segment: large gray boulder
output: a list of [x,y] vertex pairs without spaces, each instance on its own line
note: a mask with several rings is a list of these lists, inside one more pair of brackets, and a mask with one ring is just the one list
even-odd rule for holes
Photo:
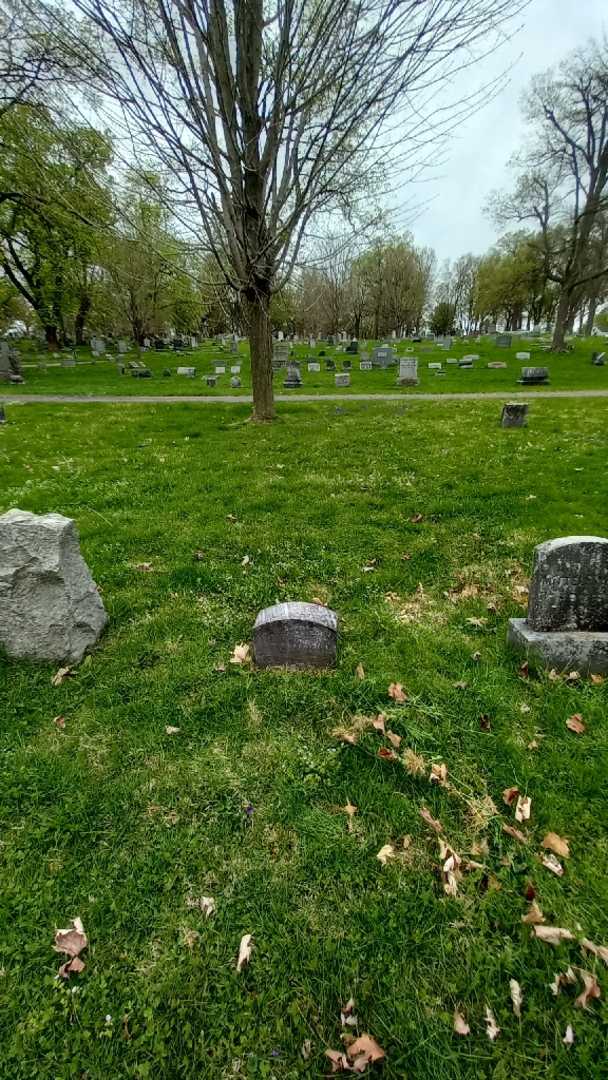
[[107,622],[107,616],[97,589],[80,551],[77,529],[73,520],[58,514],[37,515],[14,508],[0,517],[0,645],[10,657],[78,664],[86,651],[96,644]]

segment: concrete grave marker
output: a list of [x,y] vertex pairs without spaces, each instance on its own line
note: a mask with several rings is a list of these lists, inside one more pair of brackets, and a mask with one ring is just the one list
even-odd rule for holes
[[335,386],[338,388],[350,386],[351,382],[351,377],[349,372],[342,373],[335,373]]
[[312,361],[307,363],[307,369],[309,373],[319,373],[321,369],[320,363]]
[[525,426],[527,422],[528,404],[519,402],[508,402],[503,406],[501,418],[501,426],[504,428],[516,428]]
[[179,366],[176,370],[176,375],[192,378],[196,376],[196,367]]
[[299,366],[296,362],[290,361],[288,365],[285,381],[283,385],[285,389],[293,389],[298,388],[302,385],[302,381]]
[[516,352],[516,359],[519,360],[530,360],[531,356],[530,352]]
[[569,536],[545,542],[535,548],[527,619],[510,619],[507,639],[515,648],[535,656],[548,666],[561,670],[576,670],[580,672],[608,673],[608,538],[593,536]]
[[77,531],[73,520],[58,514],[37,515],[14,508],[0,517],[0,642],[9,656],[77,664],[88,649],[96,644],[107,622],[107,614],[80,550]]
[[230,371],[231,375],[240,375],[241,369],[241,365],[239,364],[240,365],[235,365],[231,366]]
[[517,381],[524,385],[546,385],[549,381],[549,370],[545,367],[524,367],[521,371],[521,378]]
[[495,342],[495,347],[510,348],[512,344],[512,335],[509,333],[502,333],[496,335]]
[[358,368],[362,371],[368,371],[372,370],[373,366],[371,360],[361,360]]
[[226,373],[226,369],[225,365],[220,364],[216,364],[215,367],[215,374],[218,375],[222,375]]
[[231,377],[230,384],[231,388],[240,388],[241,386],[241,378],[235,375]]
[[399,365],[399,373],[397,381],[399,386],[414,386],[418,385],[418,378],[417,369],[418,361],[416,357],[400,358]]
[[320,605],[296,602],[276,604],[261,611],[256,618],[253,635],[255,665],[262,668],[273,667],[321,668],[334,666],[336,661],[338,618],[335,612]]

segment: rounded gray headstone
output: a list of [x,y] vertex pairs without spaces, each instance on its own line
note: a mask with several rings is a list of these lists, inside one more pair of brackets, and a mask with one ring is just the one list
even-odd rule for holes
[[338,618],[335,612],[321,605],[298,602],[285,602],[261,610],[256,619],[253,634],[255,662],[260,667],[313,667],[320,668],[333,666],[336,662]]
[[0,644],[11,657],[74,663],[78,663],[86,651],[97,642],[107,622],[107,616],[97,589],[80,551],[77,531],[73,520],[58,514],[37,515],[14,508],[0,517]]
[[608,539],[594,536],[569,536],[548,541],[535,548],[527,621],[534,631],[608,631]]
[[528,408],[528,404],[519,402],[508,402],[503,405],[501,420],[501,426],[504,428],[513,428],[525,426],[527,420]]

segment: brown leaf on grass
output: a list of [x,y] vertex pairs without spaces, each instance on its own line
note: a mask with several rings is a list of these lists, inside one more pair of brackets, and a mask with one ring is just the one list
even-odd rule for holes
[[513,802],[517,799],[520,793],[518,787],[510,787],[503,790],[503,801],[507,806],[511,806]]
[[378,751],[378,756],[384,760],[397,761],[399,760],[398,756],[395,751],[389,748],[385,747],[381,747]]
[[305,1039],[303,1043],[300,1051],[302,1058],[306,1061],[310,1059],[312,1051],[312,1043],[310,1039]]
[[356,1027],[358,1023],[358,1018],[354,1013],[355,1003],[354,998],[351,997],[341,1009],[340,1017],[342,1026]]
[[481,659],[481,652],[477,650],[471,655],[471,659],[475,662],[479,662]]
[[206,918],[210,918],[216,911],[216,906],[214,898],[210,897],[202,896],[200,897],[188,897],[186,901],[186,906],[191,909],[198,909],[204,914]]
[[488,714],[482,714],[479,719],[479,724],[480,730],[488,732],[491,730],[491,720]]
[[237,972],[241,971],[244,965],[248,964],[250,959],[253,946],[252,943],[252,934],[246,934],[241,938],[236,968]]
[[425,823],[437,833],[443,833],[443,827],[441,822],[433,817],[428,809],[424,806],[420,808],[420,815]]
[[513,978],[509,980],[510,993],[514,1014],[517,1018],[521,1018],[521,1008],[523,1000],[523,996],[520,984]]
[[455,1033],[461,1036],[466,1036],[470,1034],[470,1027],[461,1013],[455,1009],[453,1017],[453,1029]]
[[228,522],[235,523],[237,520],[237,516],[231,513],[226,516]]
[[76,957],[88,946],[88,940],[81,919],[77,917],[72,922],[71,927],[64,929],[58,929],[55,934],[55,943],[54,948],[56,952],[64,953],[71,957]]
[[566,858],[570,856],[569,844],[567,839],[561,837],[557,834],[553,832],[548,832],[542,840],[542,847],[550,850],[560,857]]
[[544,915],[541,909],[535,900],[533,900],[526,915],[522,916],[522,922],[531,925],[542,925],[545,921]]
[[387,693],[396,703],[404,703],[407,699],[407,694],[405,693],[401,684],[392,682],[389,686]]
[[424,515],[420,513],[416,513],[410,517],[410,522],[416,524],[421,523],[424,519]]
[[580,995],[575,999],[575,1006],[581,1008],[587,1008],[590,1000],[601,998],[601,991],[594,974],[581,968],[575,968],[578,974],[583,983],[584,988]]
[[596,673],[592,673],[590,676],[590,682],[595,685],[602,685],[605,681],[605,676]]
[[469,684],[464,680],[460,680],[453,683],[453,688],[461,690],[466,690]]
[[404,561],[410,561],[412,557],[411,553],[407,552],[406,552],[401,555],[401,560]]
[[458,883],[462,876],[460,868],[462,859],[441,837],[438,840],[441,865],[441,873],[443,888],[445,895],[456,896],[458,892]]
[[389,861],[395,857],[395,850],[393,846],[389,844],[385,844],[380,850],[377,854],[376,858],[380,861],[382,865],[386,865],[388,861]]
[[484,617],[470,617],[466,619],[467,624],[475,628],[479,629],[483,629],[486,625],[488,620]]
[[602,945],[597,945],[588,939],[584,938],[581,942],[582,948],[598,957],[608,966],[608,946]]
[[324,1053],[331,1063],[332,1069],[332,1073],[336,1073],[350,1070],[350,1066],[347,1058],[345,1052],[330,1049],[326,1049]]
[[403,753],[403,762],[408,773],[413,776],[423,775],[426,770],[426,763],[423,757],[415,753],[409,746]]
[[518,796],[515,811],[515,819],[521,823],[529,820],[531,811],[531,797],[520,795]]
[[213,671],[218,674],[223,674],[226,670],[226,666],[222,663],[218,663],[218,664],[214,666]]
[[566,682],[573,683],[580,681],[581,677],[580,672],[573,670],[568,673],[564,678]]
[[553,982],[549,984],[553,995],[558,996],[562,986],[577,984],[577,977],[575,972],[571,966],[568,966],[567,970],[564,972],[554,974]]
[[69,667],[60,667],[52,677],[51,682],[54,687],[61,685],[65,680],[75,674],[73,670]]
[[250,662],[251,658],[250,645],[243,643],[241,643],[236,645],[230,658],[230,663],[240,665]]
[[165,725],[165,731],[167,735],[172,735],[176,734],[180,732],[180,728],[172,725]]
[[53,718],[53,723],[57,728],[62,730],[65,729],[65,723],[66,725],[65,716],[59,715]]
[[573,940],[574,936],[569,930],[559,927],[548,926],[537,924],[533,926],[533,931],[536,938],[546,943],[557,946],[563,941]]
[[197,550],[193,552],[193,560],[198,561],[203,561],[205,557],[205,552],[202,550]]
[[542,865],[560,878],[564,873],[564,868],[562,865],[553,853],[550,853],[542,857]]
[[383,713],[379,713],[372,721],[372,725],[375,730],[385,735],[385,727],[386,717]]
[[520,666],[519,670],[519,674],[521,678],[525,679],[529,679],[529,666],[528,661],[524,661]]
[[79,956],[73,956],[72,958],[61,965],[58,971],[58,976],[67,980],[71,974],[77,974],[82,972],[86,966]]
[[386,731],[386,736],[389,740],[394,748],[398,750],[402,741],[402,737],[398,735],[390,730]]
[[494,1014],[487,1004],[486,1006],[484,1019],[486,1024],[486,1032],[490,1041],[494,1041],[499,1035],[501,1030],[498,1026]]
[[353,829],[353,818],[356,813],[358,808],[349,802],[343,807],[343,811],[348,815],[348,819],[347,826],[350,833]]
[[571,1046],[574,1041],[574,1032],[572,1027],[569,1023],[566,1028],[566,1031],[562,1041],[565,1046]]
[[534,885],[531,881],[527,881],[524,888],[524,894],[525,898],[528,902],[532,902],[536,897],[536,889]]
[[429,782],[435,782],[444,787],[447,782],[448,769],[446,763],[433,763],[431,766],[431,770],[429,778]]
[[351,1067],[354,1072],[359,1073],[364,1072],[368,1065],[381,1061],[386,1057],[385,1053],[376,1041],[368,1034],[363,1034],[347,1048],[347,1057],[352,1064]]
[[147,562],[143,562],[135,565],[135,569],[140,572],[145,573],[149,573],[153,572],[153,565]]
[[586,730],[586,725],[583,721],[581,714],[574,714],[566,719],[566,727],[570,730],[577,734],[583,734]]
[[362,664],[360,662],[355,669],[355,675],[356,679],[361,681],[365,679],[365,671]]
[[525,834],[515,827],[507,823],[503,823],[502,831],[510,836],[515,839],[524,844],[528,844],[528,839]]
[[334,736],[338,738],[342,741],[347,743],[351,745],[355,745],[358,741],[359,733],[351,731],[339,731],[337,730],[333,732]]

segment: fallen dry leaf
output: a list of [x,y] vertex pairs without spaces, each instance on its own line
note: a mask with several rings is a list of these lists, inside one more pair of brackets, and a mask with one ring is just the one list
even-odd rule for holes
[[251,658],[250,648],[248,644],[241,643],[236,645],[230,659],[230,663],[241,665],[250,662]]
[[493,1041],[497,1038],[501,1030],[498,1026],[494,1014],[487,1004],[486,1006],[484,1019],[486,1024],[486,1032],[489,1039]]
[[569,845],[567,839],[561,837],[557,834],[553,832],[548,832],[542,840],[542,845],[543,847],[552,851],[558,856],[566,858],[570,856]]
[[52,685],[56,687],[60,685],[68,678],[74,675],[73,670],[69,667],[60,667],[56,673],[53,676],[51,680]]
[[358,1019],[354,1012],[355,1003],[354,998],[351,997],[346,1004],[342,1007],[340,1015],[341,1023],[343,1027],[346,1026],[356,1027],[358,1023]]
[[147,573],[153,572],[153,565],[147,562],[143,562],[135,565],[135,569],[140,572]]
[[236,968],[237,972],[241,971],[244,965],[248,964],[250,959],[253,946],[252,943],[252,934],[246,934],[241,938]]
[[515,979],[511,978],[509,982],[510,992],[513,1008],[514,1015],[518,1018],[521,1018],[521,1008],[523,1000],[523,996],[520,984]]
[[599,946],[586,938],[581,941],[582,948],[598,957],[608,966],[608,946],[601,945]]
[[438,833],[443,833],[443,828],[442,823],[437,819],[433,818],[429,810],[423,806],[420,810],[420,815],[425,823],[431,828]]
[[429,782],[435,782],[443,786],[446,784],[448,772],[447,766],[443,763],[435,763],[431,765],[431,770],[429,778]]
[[241,562],[241,566],[245,567],[249,565],[251,561],[250,557],[247,553],[243,558]]
[[583,983],[584,988],[580,995],[575,1000],[575,1006],[581,1008],[587,1008],[590,999],[599,999],[601,996],[601,991],[594,974],[581,968],[575,968]]
[[522,916],[522,922],[531,925],[541,925],[546,921],[542,911],[537,903],[533,900],[526,915]]
[[372,725],[375,730],[385,735],[385,728],[386,716],[380,712],[372,721]]
[[424,516],[420,513],[415,513],[417,514],[412,515],[410,519],[411,524],[412,523],[417,524],[423,521],[424,520]]
[[479,719],[479,724],[480,730],[488,732],[491,730],[491,720],[488,714],[482,714]]
[[581,677],[579,671],[571,671],[564,677],[566,682],[574,683],[575,682],[580,681]]
[[460,680],[453,683],[453,688],[461,690],[466,690],[469,684],[464,680]]
[[518,787],[511,787],[503,790],[503,801],[507,806],[511,806],[513,802],[517,799],[520,793]]
[[586,726],[580,714],[574,714],[566,720],[566,727],[570,730],[577,734],[583,734],[586,730]]
[[362,664],[360,662],[355,669],[355,677],[361,681],[365,679],[365,671]]
[[343,809],[348,816],[348,831],[351,832],[353,828],[353,818],[356,813],[358,808],[352,804],[351,804],[349,800]]
[[394,747],[398,750],[402,741],[402,737],[398,735],[390,730],[386,731],[386,736]]
[[529,677],[529,666],[528,661],[524,661],[521,665],[519,669],[519,674],[521,678],[528,679]]
[[197,898],[193,897],[189,897],[186,902],[188,908],[193,909],[198,909],[208,918],[215,913],[216,909],[215,899],[211,897],[202,896]]
[[480,651],[476,651],[471,655],[471,659],[475,662],[479,662],[481,659],[481,655],[482,655]]
[[61,715],[54,717],[53,722],[55,726],[59,729],[65,729],[65,717]]
[[563,1044],[567,1046],[571,1046],[574,1041],[574,1033],[573,1029],[571,1025],[567,1025],[566,1031],[564,1036],[562,1040]]
[[602,685],[605,681],[605,676],[595,673],[590,674],[590,680],[592,684],[597,685]]
[[462,1036],[466,1036],[470,1034],[470,1027],[461,1013],[455,1009],[453,1019],[453,1029],[455,1033]]
[[383,1060],[385,1057],[385,1053],[376,1041],[369,1034],[363,1034],[347,1048],[347,1057],[352,1064],[351,1067],[354,1072],[359,1073],[364,1072],[367,1066]]
[[575,972],[570,965],[565,972],[555,973],[553,981],[550,985],[550,988],[554,996],[558,995],[562,986],[576,984],[577,978]]
[[487,618],[483,617],[470,617],[466,619],[467,624],[479,629],[484,628],[487,623]]
[[515,827],[507,823],[503,823],[502,831],[520,842],[526,844],[528,843],[528,839],[525,834]]
[[520,795],[517,800],[515,811],[515,819],[521,823],[529,820],[531,811],[531,797]]
[[77,917],[73,919],[71,927],[64,929],[58,929],[55,934],[55,943],[54,948],[56,952],[64,953],[71,957],[77,957],[83,949],[87,947],[88,941],[81,919]]
[[306,1061],[309,1060],[312,1052],[312,1043],[310,1039],[305,1039],[300,1050],[302,1058]]
[[396,853],[394,847],[389,844],[385,844],[380,850],[377,854],[376,858],[380,861],[382,865],[386,865],[388,861],[394,858]]
[[542,857],[542,865],[553,873],[559,877],[563,876],[564,868],[554,854],[550,853]]
[[398,703],[406,702],[407,696],[403,689],[402,685],[399,683],[391,683],[388,688],[388,696]]
[[441,864],[441,873],[443,888],[445,895],[456,896],[458,892],[458,883],[462,877],[460,869],[462,860],[456,852],[440,837],[438,840]]
[[385,747],[381,747],[378,751],[378,756],[386,760],[395,761],[399,760],[398,756],[395,751],[389,748]]
[[536,938],[549,944],[557,946],[563,941],[573,940],[574,936],[569,930],[559,927],[548,926],[537,924],[533,928],[534,934]]
[[332,1067],[332,1073],[350,1070],[350,1066],[347,1058],[345,1052],[330,1049],[326,1049],[324,1053],[331,1063]]
[[73,956],[72,958],[61,965],[58,971],[58,976],[67,980],[71,974],[77,974],[82,972],[85,968],[84,962],[77,956]]
[[180,732],[180,728],[175,726],[169,725],[165,725],[165,731],[167,735],[172,735],[176,734]]
[[423,775],[426,770],[426,763],[424,758],[416,753],[410,748],[406,748],[403,754],[403,762],[408,773],[413,776]]

